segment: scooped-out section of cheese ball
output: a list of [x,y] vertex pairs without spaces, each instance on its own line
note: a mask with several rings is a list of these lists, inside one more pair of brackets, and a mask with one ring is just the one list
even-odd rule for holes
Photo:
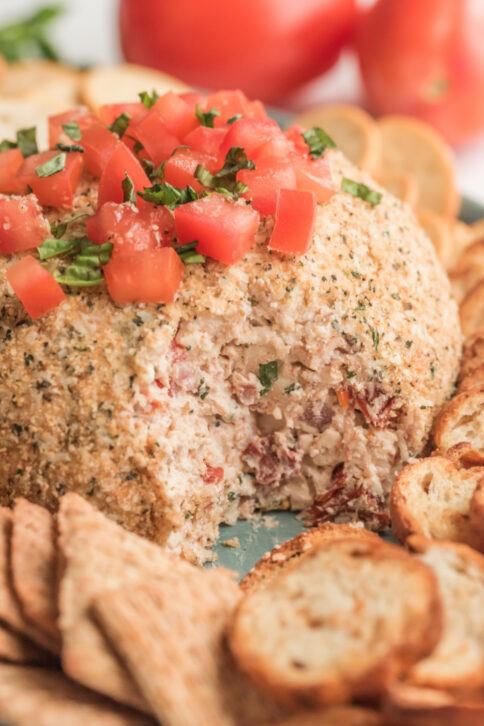
[[[449,284],[430,243],[407,207],[386,192],[377,206],[340,191],[319,208],[310,250],[299,258],[284,256],[266,248],[273,218],[264,218],[255,247],[238,263],[228,267],[215,262],[188,266],[176,300],[168,305],[114,304],[104,289],[72,290],[63,304],[39,320],[30,320],[5,280],[5,269],[12,260],[0,259],[0,407],[0,458],[1,504],[9,504],[17,496],[25,496],[54,510],[65,491],[75,490],[125,526],[196,562],[210,558],[219,524],[250,516],[254,511],[287,508],[305,512],[307,522],[358,521],[375,530],[388,526],[388,493],[396,472],[425,447],[434,417],[453,389],[461,343],[456,305],[450,298]],[[378,186],[350,165],[337,151],[329,152],[336,189],[344,176]],[[93,180],[85,181],[74,211],[90,206],[96,192]]]

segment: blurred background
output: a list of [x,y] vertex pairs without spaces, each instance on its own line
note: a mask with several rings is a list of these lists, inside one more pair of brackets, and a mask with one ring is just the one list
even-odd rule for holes
[[[111,64],[124,59],[157,67],[198,87],[242,87],[250,97],[258,97],[276,107],[298,113],[312,107],[336,101],[361,105],[376,114],[398,112],[415,114],[435,126],[455,148],[459,190],[484,204],[484,0],[376,0],[339,0],[205,0],[177,0],[176,4],[165,0],[65,0],[58,4],[64,11],[41,28],[41,54],[49,56],[53,50],[64,61],[77,65]],[[47,4],[34,0],[0,0],[0,27],[31,15]],[[19,32],[13,39],[18,44]]]

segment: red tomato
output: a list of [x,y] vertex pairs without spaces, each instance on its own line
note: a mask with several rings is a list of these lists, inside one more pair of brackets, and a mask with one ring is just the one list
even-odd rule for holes
[[203,481],[207,484],[216,484],[220,483],[223,479],[224,475],[224,469],[221,467],[214,467],[207,462],[205,462],[205,471],[202,475]]
[[[108,201],[122,203],[124,198],[122,183],[126,179],[126,173],[133,183],[135,192],[142,191],[144,187],[151,187],[151,183],[138,160],[130,150],[120,142],[111,155],[100,177],[98,193],[98,208]],[[139,207],[143,206],[144,202],[141,198],[137,197],[137,203]]]
[[265,157],[272,157],[276,159],[286,159],[293,149],[293,145],[284,135],[276,121],[269,119],[247,119],[243,118],[236,121],[232,124],[221,147],[221,152],[224,156],[231,147],[242,147],[250,160],[259,154]]
[[54,148],[58,142],[71,145],[79,143],[68,136],[63,129],[62,126],[72,121],[76,121],[79,125],[82,136],[82,130],[96,121],[96,117],[88,111],[87,107],[80,107],[75,109],[48,117],[49,137],[49,148]]
[[309,158],[308,155],[308,147],[302,135],[306,130],[305,128],[297,124],[293,124],[283,133],[289,141],[291,141],[296,151],[297,152]]
[[362,17],[358,40],[358,50],[365,88],[372,110],[378,113],[401,113],[414,115],[435,126],[451,143],[460,144],[469,141],[484,128],[484,42],[484,3],[472,0],[380,0]]
[[203,107],[205,101],[205,97],[202,94],[194,92],[187,92],[179,94],[181,98],[187,102],[194,112],[198,104],[199,107]]
[[119,103],[103,105],[98,110],[98,115],[103,124],[110,126],[114,121],[117,118],[124,113],[130,116],[133,121],[147,111],[142,102],[135,102],[133,103]]
[[194,177],[195,170],[199,164],[204,165],[212,173],[216,171],[217,163],[217,158],[201,152],[190,149],[186,149],[182,147],[173,154],[167,161],[165,167],[164,180],[176,187],[183,188],[189,185],[197,192],[201,191],[203,187]]
[[62,170],[46,177],[40,177],[36,170],[48,161],[62,153],[54,149],[29,156],[23,162],[18,173],[18,177],[21,183],[29,186],[35,194],[42,205],[55,207],[68,208],[73,207],[74,196],[82,174],[83,166],[83,155],[78,152],[65,153],[65,165]]
[[180,139],[170,132],[164,121],[153,107],[147,114],[131,125],[130,133],[135,139],[141,143],[152,162],[157,166],[167,159],[176,148],[181,145]]
[[276,210],[276,206],[278,191],[282,188],[296,188],[296,174],[294,168],[290,162],[278,162],[264,160],[257,163],[256,169],[251,171],[245,170],[238,173],[237,179],[247,185],[249,190],[245,197],[252,200],[252,206],[262,214],[274,214]]
[[61,287],[50,272],[41,265],[39,261],[30,255],[26,255],[23,259],[7,268],[6,273],[6,278],[19,298],[27,312],[33,319],[37,318],[51,311],[65,299],[65,295]]
[[26,196],[14,197],[0,196],[0,254],[10,254],[29,249],[39,246],[50,234],[50,226],[44,215],[35,195],[31,194]]
[[296,177],[296,188],[302,190],[311,191],[315,193],[317,202],[322,203],[327,202],[336,192],[327,155],[319,159],[313,160],[301,158],[294,161],[294,166]]
[[249,115],[251,108],[250,103],[245,94],[240,90],[225,90],[218,91],[208,96],[203,107],[207,111],[214,108],[220,111],[220,115],[214,119],[214,126],[217,127],[225,124],[231,118],[239,114],[245,117],[252,117]]
[[178,207],[175,211],[175,225],[177,237],[180,244],[184,244],[198,240],[197,251],[225,264],[232,264],[240,260],[253,245],[259,224],[259,215],[256,210],[244,204],[235,204],[224,195],[220,194],[212,194],[201,199]]
[[299,256],[303,254],[309,249],[312,238],[312,233],[316,212],[316,198],[314,193],[310,191],[280,189],[278,196],[274,227],[268,248],[287,254]]
[[150,245],[143,247],[138,241],[127,238],[116,238],[110,261],[104,268],[104,272],[108,289],[113,300],[119,304],[132,302],[149,303],[167,303],[172,302],[184,275],[184,265],[176,251],[171,247],[154,248]]
[[228,132],[229,126],[225,126],[218,128],[210,128],[203,126],[198,126],[184,138],[183,143],[188,145],[192,149],[214,156],[220,156],[220,148]]
[[275,102],[331,66],[345,43],[352,35],[356,19],[355,0],[246,0],[239,2],[232,0],[179,0],[173,3],[162,0],[122,0],[120,7],[120,26],[123,51],[129,61],[155,67],[181,78],[195,87],[226,88],[239,87],[250,97]]
[[26,185],[22,184],[17,175],[19,169],[23,162],[23,157],[20,149],[13,149],[0,153],[0,193],[22,193],[26,191]]
[[100,177],[106,165],[114,150],[120,142],[118,136],[112,132],[103,124],[96,120],[92,125],[82,131],[82,137],[79,143],[84,149],[84,161],[87,171],[95,177]]
[[193,108],[180,96],[171,91],[169,91],[158,99],[153,107],[153,111],[160,115],[169,131],[178,138],[182,138],[198,125],[199,123]]
[[174,216],[166,207],[147,204],[140,209],[129,203],[118,204],[113,202],[107,202],[86,220],[86,230],[88,238],[96,244],[102,244],[106,242],[114,242],[119,238],[133,241],[140,244],[141,248],[150,246],[154,248],[174,244]]

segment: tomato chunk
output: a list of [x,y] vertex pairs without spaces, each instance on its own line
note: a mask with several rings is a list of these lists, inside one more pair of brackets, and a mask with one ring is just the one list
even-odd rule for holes
[[65,299],[65,295],[61,287],[50,272],[43,267],[38,260],[28,254],[21,260],[10,266],[6,272],[6,278],[21,301],[28,314],[34,319],[39,317],[54,309]]
[[153,107],[147,114],[131,125],[130,130],[130,134],[141,144],[151,160],[157,166],[167,159],[176,148],[181,145],[181,140],[169,130],[164,121]]
[[143,246],[127,237],[120,237],[115,240],[110,262],[103,268],[109,292],[113,300],[119,304],[132,302],[155,303],[168,303],[173,301],[184,274],[184,265],[176,251],[171,247],[154,248],[150,245]]
[[[150,187],[151,183],[138,160],[130,150],[120,142],[111,155],[101,175],[99,184],[98,195],[98,207],[100,207],[105,203],[110,201],[122,203],[124,197],[122,185],[127,173],[133,183],[135,192],[142,191],[144,187]],[[141,198],[137,197],[137,203],[139,207],[143,206],[144,202]]]
[[336,192],[329,162],[326,155],[321,158],[316,160],[304,159],[297,160],[294,165],[296,177],[296,188],[314,192],[316,196],[317,202],[322,203],[327,202]]
[[220,149],[230,127],[228,126],[222,126],[218,128],[211,128],[203,126],[198,126],[185,137],[183,143],[188,145],[192,149],[215,156],[220,156]]
[[198,193],[204,187],[193,177],[198,164],[202,164],[212,173],[216,171],[218,160],[216,156],[211,156],[202,152],[189,149],[185,149],[182,147],[175,152],[166,162],[164,180],[174,186],[182,188],[188,185],[192,186]]
[[50,233],[50,226],[43,214],[37,199],[34,194],[20,197],[0,197],[0,254],[10,254],[29,249],[39,246]]
[[278,194],[274,228],[268,248],[288,254],[300,256],[308,250],[311,244],[313,227],[316,213],[316,195],[310,191],[281,189]]
[[203,108],[205,103],[205,98],[202,94],[195,92],[187,92],[183,93],[178,94],[190,107],[194,112],[197,105],[201,108]]
[[77,144],[81,142],[74,140],[67,135],[62,127],[70,122],[74,121],[78,123],[82,135],[82,131],[97,120],[95,116],[88,111],[87,107],[81,107],[48,117],[49,141],[49,147],[53,149],[58,142],[66,144]]
[[129,203],[118,204],[113,202],[107,202],[93,215],[86,220],[86,228],[88,239],[97,244],[102,244],[106,242],[113,242],[118,239],[130,239],[144,247],[150,246],[157,247],[172,245],[175,237],[174,222],[174,215],[165,207],[146,204],[140,209]]
[[262,160],[257,163],[255,170],[244,170],[238,173],[237,179],[248,186],[249,190],[244,196],[252,201],[252,206],[262,214],[275,214],[278,192],[282,188],[296,188],[296,174],[293,166],[288,162],[279,162]]
[[23,157],[20,149],[16,148],[0,153],[0,193],[22,193],[26,191],[26,185],[20,181],[17,174],[23,162]]
[[244,204],[237,204],[221,194],[214,194],[178,207],[175,211],[175,226],[178,240],[181,245],[198,240],[197,251],[225,264],[233,264],[242,258],[253,245],[259,224],[259,215],[256,210]]
[[18,177],[21,183],[29,186],[33,191],[42,205],[55,207],[68,208],[73,207],[74,196],[82,174],[83,164],[82,154],[78,152],[70,152],[65,154],[65,164],[63,169],[49,176],[42,177],[37,173],[37,169],[61,153],[55,149],[28,156],[23,162],[18,173]]
[[[251,105],[245,94],[240,90],[222,90],[211,94],[206,99],[204,109],[208,110],[215,108],[220,111],[220,115],[214,119],[214,126],[217,127],[223,125],[230,119],[240,114],[245,117],[250,117]],[[257,109],[258,114],[261,109]]]
[[198,120],[194,112],[193,107],[186,102],[182,97],[172,91],[169,91],[160,97],[153,106],[153,111],[161,117],[167,128],[170,132],[178,138],[182,138],[199,124]]
[[98,110],[98,117],[106,126],[110,126],[114,121],[117,118],[124,113],[130,116],[133,121],[146,112],[145,106],[140,102],[135,102],[133,103],[120,103],[108,104],[101,106]]
[[106,126],[98,121],[96,121],[85,129],[82,130],[82,137],[79,143],[84,149],[84,161],[87,171],[95,177],[100,177],[107,163],[115,149],[120,143],[118,136],[109,130]]
[[271,119],[250,119],[242,118],[232,124],[221,147],[221,153],[225,155],[231,147],[243,147],[250,160],[260,152],[267,157],[286,159],[293,149],[293,145],[284,135],[277,123]]
[[297,124],[294,124],[287,128],[284,134],[293,144],[296,151],[309,159],[308,152],[308,147],[302,135],[306,130],[305,128]]

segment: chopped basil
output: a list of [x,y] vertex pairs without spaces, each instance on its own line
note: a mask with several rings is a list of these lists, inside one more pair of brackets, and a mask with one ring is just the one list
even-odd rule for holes
[[64,8],[59,5],[48,5],[41,8],[28,18],[3,26],[0,30],[0,54],[9,62],[16,62],[32,56],[41,57],[51,60],[59,60],[58,54],[48,39],[46,33],[51,22],[63,12]]
[[68,225],[81,218],[89,215],[86,213],[79,213],[66,220],[63,220],[57,223],[52,221],[50,225],[51,230],[51,234],[57,239],[61,238],[65,233]]
[[77,152],[84,153],[84,149],[82,146],[74,144],[71,145],[65,144],[61,142],[57,142],[54,149],[66,152]]
[[300,389],[301,387],[299,383],[298,382],[294,382],[290,384],[284,389],[285,394],[290,394],[295,391]]
[[346,378],[349,379],[353,378],[354,377],[357,375],[355,371],[347,370],[346,373]]
[[113,247],[112,243],[105,243],[101,245],[94,244],[86,238],[79,240],[79,252],[73,260],[65,269],[57,271],[54,275],[56,279],[59,283],[71,286],[92,286],[100,284],[104,281],[101,265],[106,265],[110,259]]
[[111,131],[118,135],[119,138],[122,138],[127,129],[132,117],[128,113],[124,112],[117,117],[109,127]]
[[205,263],[205,257],[197,252],[196,247],[199,241],[194,241],[177,247],[176,246],[175,250],[185,265],[190,264],[201,263]]
[[382,194],[371,189],[366,185],[344,177],[341,184],[341,191],[345,192],[360,198],[373,206],[379,205],[382,197]]
[[166,206],[170,209],[195,200],[198,198],[197,194],[191,186],[187,186],[185,189],[177,188],[166,182],[162,182],[152,186],[151,188],[144,188],[144,192],[138,192],[139,196],[146,201],[152,203]]
[[62,255],[74,249],[78,248],[79,244],[79,239],[71,239],[47,238],[38,248],[39,256],[42,261],[54,257]]
[[329,148],[335,148],[336,144],[326,132],[322,128],[315,126],[302,134],[304,140],[308,146],[310,155],[314,159],[321,158],[326,150]]
[[377,351],[379,346],[380,340],[380,336],[379,332],[375,329],[371,327],[371,331],[373,346],[374,350]]
[[38,153],[38,148],[36,138],[36,127],[31,127],[18,130],[16,135],[17,141],[17,145],[20,149],[24,158],[32,155]]
[[79,125],[77,121],[74,120],[61,125],[64,132],[71,140],[76,141],[80,141],[82,137],[81,132]]
[[261,396],[269,392],[273,385],[278,380],[279,370],[279,365],[277,359],[264,364],[259,364],[259,372],[258,376],[263,388],[260,392]]
[[125,171],[125,178],[122,182],[121,186],[123,191],[123,201],[131,203],[136,206],[137,202],[137,199],[133,182],[130,176]]
[[200,164],[196,168],[194,176],[201,184],[218,192],[228,194],[236,197],[248,191],[248,187],[244,184],[236,179],[237,172],[245,169],[252,170],[256,168],[254,162],[248,159],[243,147],[231,147],[227,153],[223,167],[215,174],[211,174],[206,167]]
[[39,166],[34,169],[38,177],[42,178],[51,176],[61,171],[65,168],[66,156],[66,152],[61,152],[61,153],[53,157]]
[[11,150],[17,148],[18,148],[18,143],[7,140],[3,140],[0,144],[0,153]]
[[220,110],[213,108],[206,112],[202,112],[200,108],[197,103],[195,111],[196,116],[202,126],[213,128],[214,126],[214,119],[220,115]]
[[135,139],[134,138],[134,137],[128,135],[127,139],[128,138],[129,138],[135,142],[133,148],[133,150],[135,154],[139,154],[140,151],[144,150],[144,148],[143,144]]
[[149,109],[153,107],[156,102],[159,98],[159,94],[153,89],[151,96],[148,92],[144,91],[138,94],[141,101],[145,107]]
[[197,393],[201,400],[203,400],[207,397],[210,390],[210,387],[205,383],[205,379],[203,377],[200,381],[198,388]]
[[227,123],[229,124],[233,124],[236,121],[244,117],[242,115],[241,113],[238,113],[228,119]]

